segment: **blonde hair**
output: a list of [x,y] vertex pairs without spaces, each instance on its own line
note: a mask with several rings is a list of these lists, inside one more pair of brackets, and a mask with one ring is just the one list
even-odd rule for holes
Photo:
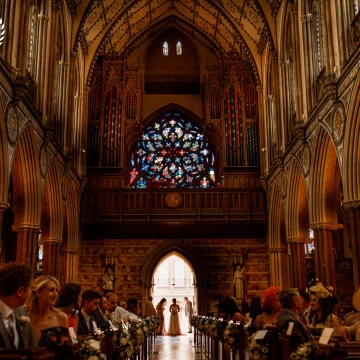
[[[58,287],[58,291],[60,291],[60,286],[59,282],[55,277],[51,276],[41,276],[37,278],[36,278],[32,284],[30,286],[31,294],[28,299],[26,305],[26,310],[31,318],[38,310],[38,300],[36,292],[41,291],[44,289],[45,285],[51,281],[55,283]],[[55,311],[60,311],[51,305],[51,309]]]

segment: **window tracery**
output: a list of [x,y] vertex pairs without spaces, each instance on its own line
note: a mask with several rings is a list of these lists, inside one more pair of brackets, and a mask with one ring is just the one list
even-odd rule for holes
[[147,180],[154,176],[158,181],[162,176],[170,187],[201,187],[205,188],[214,186],[215,177],[214,167],[215,157],[208,145],[200,128],[196,126],[189,121],[185,121],[181,115],[177,113],[167,113],[160,120],[156,121],[145,129],[141,139],[138,143],[131,158],[131,164],[130,183],[133,188],[145,188]]

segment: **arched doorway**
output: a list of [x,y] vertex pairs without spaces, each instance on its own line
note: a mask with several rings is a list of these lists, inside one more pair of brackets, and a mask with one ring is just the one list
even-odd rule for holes
[[175,254],[188,264],[193,274],[194,283],[194,304],[195,302],[194,310],[198,314],[206,314],[206,291],[207,275],[205,267],[200,264],[198,254],[187,246],[185,246],[181,240],[175,240],[171,241],[168,241],[163,245],[154,250],[147,259],[143,267],[140,278],[143,286],[142,301],[143,307],[142,311],[144,312],[144,308],[147,298],[154,295],[154,290],[155,280],[154,276],[159,265],[163,260],[174,254]]
[[162,298],[167,298],[167,303],[165,313],[164,312],[166,328],[170,320],[170,313],[169,309],[173,298],[176,298],[181,310],[179,315],[181,328],[184,333],[187,328],[187,319],[185,316],[185,306],[184,297],[187,297],[193,304],[194,311],[196,311],[197,306],[196,291],[196,280],[194,271],[188,261],[180,254],[174,251],[165,256],[159,263],[154,272],[153,279],[153,303],[157,305]]

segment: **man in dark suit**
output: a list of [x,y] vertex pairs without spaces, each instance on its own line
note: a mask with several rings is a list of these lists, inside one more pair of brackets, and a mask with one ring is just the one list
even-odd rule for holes
[[99,310],[100,306],[101,293],[95,290],[86,290],[82,295],[82,307],[79,313],[79,320],[77,332],[77,335],[87,335],[91,333],[95,330],[93,325],[93,321],[95,322],[97,327],[102,330],[109,329],[110,325],[103,317]]
[[30,287],[32,280],[32,269],[27,265],[13,262],[6,264],[0,268],[0,348],[4,349],[21,348],[37,348],[38,344],[32,329],[29,316],[23,307],[30,294]]
[[186,297],[184,297],[185,305],[185,315],[188,319],[188,329],[189,329],[188,333],[192,333],[192,331],[191,318],[193,313],[192,302]]
[[303,300],[297,289],[288,288],[281,290],[278,296],[280,303],[282,307],[282,310],[278,317],[277,322],[277,327],[282,330],[286,332],[289,327],[289,323],[292,322],[294,323],[292,331],[290,336],[296,336],[302,342],[310,341],[313,337],[306,327],[301,321],[300,315],[302,311],[303,304]]

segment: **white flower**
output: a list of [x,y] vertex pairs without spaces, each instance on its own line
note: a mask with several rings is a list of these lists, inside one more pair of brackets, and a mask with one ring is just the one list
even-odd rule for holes
[[89,347],[94,350],[100,350],[100,342],[94,340],[90,341],[92,340],[89,340]]
[[31,321],[29,316],[26,316],[22,315],[21,317],[20,315],[19,322],[22,324],[30,323]]

